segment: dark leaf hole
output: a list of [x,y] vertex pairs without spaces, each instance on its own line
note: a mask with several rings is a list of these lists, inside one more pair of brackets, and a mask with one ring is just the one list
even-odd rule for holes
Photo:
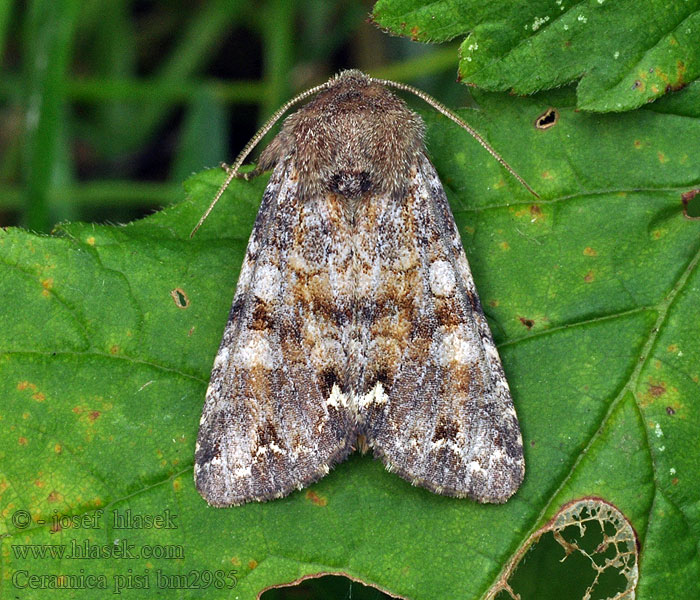
[[681,196],[683,207],[684,217],[691,219],[700,219],[700,189],[695,189],[684,193]]
[[[596,574],[589,559],[582,552],[571,552],[562,563],[565,551],[552,532],[543,535],[524,557],[521,563],[509,581],[512,589],[524,600],[532,599],[545,600],[579,600],[586,597],[587,590],[592,584]],[[627,582],[624,576],[613,569],[608,569],[601,575],[590,596],[591,600],[601,600],[614,597],[625,590]],[[600,531],[586,532],[582,538],[577,526],[569,526],[560,533],[566,542],[574,543],[593,554],[597,545],[603,539]],[[608,548],[600,558],[614,558],[614,548]],[[501,592],[496,598],[501,600],[509,597]],[[588,540],[589,535],[597,541]],[[608,551],[613,554],[607,557]]]
[[375,588],[339,575],[325,575],[318,577],[308,578],[283,587],[277,587],[268,589],[260,596],[261,600],[382,600],[395,598]]
[[535,126],[537,129],[544,130],[549,128],[553,126],[558,122],[559,114],[557,110],[553,108],[548,108],[544,113],[537,118],[535,122]]
[[520,558],[515,569],[507,579],[510,590],[502,588],[493,597],[498,600],[512,600],[515,596],[521,600],[535,599],[540,600],[578,600],[582,599],[601,600],[626,596],[636,586],[638,552],[636,542],[636,534],[623,515],[613,506],[599,499],[592,498],[572,503],[564,508],[548,525],[535,534],[533,542]]
[[178,308],[184,309],[189,306],[189,300],[185,292],[180,288],[176,288],[171,291],[170,294]]

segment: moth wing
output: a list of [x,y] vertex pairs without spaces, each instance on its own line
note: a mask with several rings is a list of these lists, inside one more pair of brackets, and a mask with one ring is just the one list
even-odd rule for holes
[[324,476],[334,463],[346,457],[354,441],[354,424],[343,389],[347,342],[352,312],[349,281],[352,255],[348,246],[349,232],[341,207],[332,196],[300,199],[297,190],[297,174],[289,159],[279,162],[266,189],[246,253],[229,318],[214,365],[202,415],[195,456],[194,479],[199,492],[212,506],[227,506],[281,497]]
[[505,502],[518,488],[524,476],[522,440],[507,381],[475,288],[460,238],[439,178],[426,156],[421,155],[405,198],[376,197],[364,205],[357,226],[356,238],[360,276],[358,289],[362,362],[357,401],[360,424],[368,443],[383,460],[388,468],[415,484],[444,495],[470,497],[481,502]]

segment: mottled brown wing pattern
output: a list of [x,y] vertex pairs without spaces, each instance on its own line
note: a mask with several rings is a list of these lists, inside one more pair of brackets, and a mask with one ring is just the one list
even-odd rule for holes
[[524,475],[522,440],[510,393],[443,188],[425,152],[422,120],[382,85],[387,83],[420,96],[475,136],[508,169],[506,163],[458,117],[413,87],[372,79],[359,71],[345,71],[329,82],[305,92],[279,110],[237,157],[229,182],[252,147],[293,103],[315,93],[315,97],[285,121],[279,133],[262,153],[256,172],[274,167],[248,247],[231,312],[214,366],[202,417],[195,458],[195,485],[211,505],[225,506],[280,497],[323,476],[334,463],[345,458],[360,433],[388,467],[410,481],[441,494],[471,497],[482,502],[504,502],[516,491]]
[[195,480],[198,490],[212,506],[226,506],[283,496],[326,475],[330,467],[349,453],[354,439],[354,417],[348,408],[346,370],[352,315],[352,250],[347,242],[351,235],[342,200],[331,194],[300,200],[297,188],[297,175],[290,159],[278,162],[263,196],[262,204],[247,249],[228,323],[215,361],[201,420],[195,457]]
[[518,422],[501,364],[477,295],[460,238],[443,189],[434,168],[423,153],[412,171],[412,181],[404,198],[376,195],[358,209],[355,227],[358,336],[361,356],[355,402],[361,429],[371,447],[392,472],[435,492],[458,497],[468,496],[482,502],[505,502],[518,488],[524,476],[524,460]]

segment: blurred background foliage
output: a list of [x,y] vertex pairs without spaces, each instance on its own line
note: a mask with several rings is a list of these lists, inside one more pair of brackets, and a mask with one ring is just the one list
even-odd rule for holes
[[0,47],[2,51],[0,85],[0,226],[20,225],[39,232],[49,232],[57,222],[78,220],[114,223],[127,222],[184,198],[182,183],[191,173],[232,160],[265,119],[296,92],[321,82],[343,68],[359,68],[372,74],[416,84],[453,107],[467,103],[467,88],[456,83],[457,43],[429,46],[386,35],[368,20],[373,2],[357,0],[268,0],[255,2],[238,0],[155,1],[121,0],[32,0],[0,2]]

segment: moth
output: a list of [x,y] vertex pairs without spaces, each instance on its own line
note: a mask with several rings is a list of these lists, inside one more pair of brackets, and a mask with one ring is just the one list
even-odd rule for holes
[[247,248],[230,313],[211,374],[196,444],[194,476],[197,489],[210,505],[222,507],[282,497],[321,478],[360,443],[372,449],[390,471],[437,494],[502,504],[517,490],[524,477],[523,441],[509,389],[443,187],[425,149],[423,121],[386,87],[413,92],[465,128],[526,186],[523,180],[462,120],[421,90],[349,70],[297,97],[281,108],[244,149],[199,225],[203,222],[255,144],[292,105],[311,96],[315,97],[286,119],[279,133],[261,154],[255,173],[272,170]]

